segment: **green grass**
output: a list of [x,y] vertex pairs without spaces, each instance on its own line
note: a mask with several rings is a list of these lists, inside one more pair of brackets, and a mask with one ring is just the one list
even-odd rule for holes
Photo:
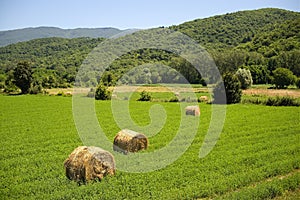
[[[282,195],[288,191],[292,192],[299,187],[300,149],[299,145],[300,139],[300,109],[296,107],[275,107],[247,104],[228,105],[224,129],[215,147],[209,155],[202,159],[198,158],[200,148],[210,122],[210,105],[201,103],[200,127],[192,144],[184,154],[175,162],[163,169],[147,173],[129,173],[118,171],[115,176],[105,178],[100,182],[92,182],[88,184],[79,186],[65,177],[63,162],[76,147],[82,144],[76,131],[72,114],[72,98],[52,96],[0,96],[0,136],[1,140],[0,159],[0,199],[190,199],[197,198],[247,199],[258,199],[271,198]],[[158,103],[165,108],[168,117],[163,129],[156,135],[150,138],[149,152],[159,149],[167,144],[173,137],[180,121],[180,111],[178,103]],[[113,118],[109,101],[97,101],[95,105],[97,114],[100,124],[111,141],[119,129]],[[149,109],[156,102],[144,102],[130,101],[131,116],[138,125],[145,125],[150,122]],[[291,174],[282,179],[276,177]]]

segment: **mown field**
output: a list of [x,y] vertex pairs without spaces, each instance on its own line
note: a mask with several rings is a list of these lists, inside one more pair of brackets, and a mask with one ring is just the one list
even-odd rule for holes
[[[293,198],[299,198],[300,178],[300,107],[276,107],[247,104],[228,105],[224,128],[216,145],[209,155],[201,159],[198,157],[200,148],[203,141],[210,122],[211,105],[200,103],[201,110],[200,125],[193,143],[179,159],[165,168],[150,173],[129,173],[118,171],[115,176],[105,178],[100,182],[96,182],[80,185],[67,179],[63,166],[63,162],[74,149],[82,143],[77,133],[72,114],[72,98],[59,96],[0,96],[0,136],[1,140],[0,153],[0,199],[199,199],[203,198],[214,199],[262,199],[278,197],[288,194]],[[150,148],[146,151],[153,151],[166,145],[172,138],[180,120],[180,111],[178,103],[152,102],[139,102],[132,100],[130,104],[131,117],[140,125],[146,125],[150,120],[148,112],[151,106],[158,103],[165,108],[167,115],[166,123],[160,133],[150,138]],[[111,113],[110,101],[97,101],[95,105],[98,119],[108,138],[112,140],[119,129]]]

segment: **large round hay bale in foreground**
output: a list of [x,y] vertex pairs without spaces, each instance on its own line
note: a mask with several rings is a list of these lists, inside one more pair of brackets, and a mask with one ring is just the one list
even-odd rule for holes
[[145,135],[131,130],[125,129],[123,130],[122,130],[116,135],[114,139],[113,150],[116,151],[126,154],[130,152],[137,152],[141,150],[147,149],[148,145],[148,139]]
[[74,150],[64,162],[64,166],[66,171],[66,175],[69,179],[77,181],[87,181],[97,179],[101,179],[107,175],[115,175],[115,163],[114,158],[112,154],[98,147],[94,147],[80,146]]
[[199,106],[188,106],[185,108],[186,114],[187,115],[200,116],[200,110]]

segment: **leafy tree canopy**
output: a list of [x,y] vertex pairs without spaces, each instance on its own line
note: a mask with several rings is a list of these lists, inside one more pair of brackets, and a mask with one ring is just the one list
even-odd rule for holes
[[22,94],[27,94],[29,91],[32,81],[32,71],[30,66],[28,62],[19,62],[13,72],[14,81],[15,85],[21,89]]

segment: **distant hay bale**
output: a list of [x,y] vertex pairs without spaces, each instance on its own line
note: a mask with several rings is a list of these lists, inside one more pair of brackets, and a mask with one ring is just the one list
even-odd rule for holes
[[123,130],[122,130],[116,135],[114,139],[113,150],[116,151],[126,154],[129,152],[137,152],[141,150],[147,149],[148,145],[148,139],[144,134],[138,133],[134,131],[126,129],[125,129]]
[[118,98],[117,94],[112,94],[111,98],[114,99],[118,99]]
[[200,96],[199,100],[201,101],[199,102],[208,102],[208,97],[206,96]]
[[72,93],[68,91],[69,92],[66,92],[63,96],[69,97],[72,96]]
[[187,115],[200,116],[200,110],[199,106],[188,106],[185,108],[186,114]]
[[66,175],[70,180],[81,181],[87,181],[97,179],[101,179],[107,175],[115,175],[115,163],[114,158],[112,154],[98,147],[94,147],[80,146],[74,150],[64,162],[64,166],[66,171]]

